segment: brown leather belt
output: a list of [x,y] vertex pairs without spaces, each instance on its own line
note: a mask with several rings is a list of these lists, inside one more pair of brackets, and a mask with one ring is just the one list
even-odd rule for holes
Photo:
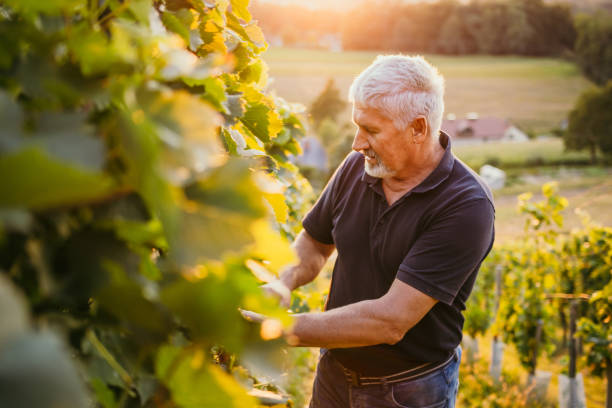
[[445,366],[455,359],[458,359],[458,354],[456,349],[451,356],[446,360],[442,362],[433,362],[425,363],[411,369],[386,376],[375,377],[369,376],[363,376],[358,373],[343,366],[342,366],[348,382],[353,386],[381,385],[386,384],[390,384],[419,378],[424,376]]

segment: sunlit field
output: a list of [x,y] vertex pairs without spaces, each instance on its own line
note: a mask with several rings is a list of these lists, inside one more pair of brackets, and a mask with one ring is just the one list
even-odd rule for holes
[[[560,59],[515,57],[473,56],[452,57],[435,55],[425,57],[439,68],[446,78],[446,112],[462,117],[469,112],[476,112],[482,116],[494,116],[508,119],[525,130],[537,133],[546,132],[558,126],[566,117],[576,98],[590,84],[581,75],[574,64]],[[302,103],[308,105],[322,90],[328,78],[334,78],[342,94],[346,95],[352,79],[376,57],[376,52],[345,52],[337,53],[325,51],[281,48],[270,48],[264,55],[264,60],[269,64],[270,88],[289,101]],[[341,120],[349,120],[348,108]]]
[[563,212],[566,219],[565,229],[569,229],[580,226],[580,218],[574,213],[577,208],[587,211],[601,225],[612,225],[612,182],[612,170],[606,167],[596,166],[583,166],[590,159],[587,152],[565,151],[562,139],[552,138],[544,140],[535,140],[523,143],[497,142],[454,147],[454,152],[460,159],[477,171],[484,164],[488,162],[507,170],[507,186],[494,192],[496,199],[496,243],[500,244],[519,237],[523,230],[524,218],[518,215],[516,196],[524,192],[539,194],[544,183],[554,181],[559,183],[560,193],[569,199],[570,206]]
[[453,146],[453,151],[459,158],[475,170],[488,163],[501,167],[505,169],[532,166],[568,164],[583,164],[589,162],[589,155],[587,151],[566,151],[561,138],[547,138],[525,142],[491,142],[479,144]]

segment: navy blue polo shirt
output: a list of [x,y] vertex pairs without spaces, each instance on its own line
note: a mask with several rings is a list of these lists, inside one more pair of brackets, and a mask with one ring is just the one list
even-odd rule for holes
[[475,280],[480,265],[492,247],[494,238],[494,210],[491,192],[478,175],[453,155],[448,136],[441,132],[440,143],[446,150],[438,166],[424,181],[389,206],[382,188],[381,180],[365,174],[363,156],[356,152],[351,153],[339,167],[314,206],[303,221],[303,227],[317,241],[327,244],[335,244],[338,253],[333,272],[330,292],[326,306],[327,310],[368,299],[374,299],[383,296],[396,278],[439,301],[399,342],[393,345],[383,344],[365,347],[336,349],[331,350],[332,355],[344,365],[365,375],[380,376],[399,372],[427,362],[437,362],[447,359],[462,339],[463,318],[462,312]]

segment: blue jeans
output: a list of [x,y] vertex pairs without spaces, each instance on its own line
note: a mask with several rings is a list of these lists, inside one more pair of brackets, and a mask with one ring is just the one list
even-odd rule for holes
[[458,375],[462,349],[458,347],[455,353],[455,357],[446,365],[430,373],[416,379],[387,384],[354,386],[348,381],[341,365],[324,349],[321,354],[313,387],[313,393],[309,408],[454,408],[459,384]]

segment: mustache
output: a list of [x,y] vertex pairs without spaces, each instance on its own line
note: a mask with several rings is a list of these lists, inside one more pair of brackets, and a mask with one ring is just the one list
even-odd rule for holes
[[363,153],[364,155],[375,159],[380,162],[380,158],[379,157],[375,151],[371,149],[367,149],[363,151]]

